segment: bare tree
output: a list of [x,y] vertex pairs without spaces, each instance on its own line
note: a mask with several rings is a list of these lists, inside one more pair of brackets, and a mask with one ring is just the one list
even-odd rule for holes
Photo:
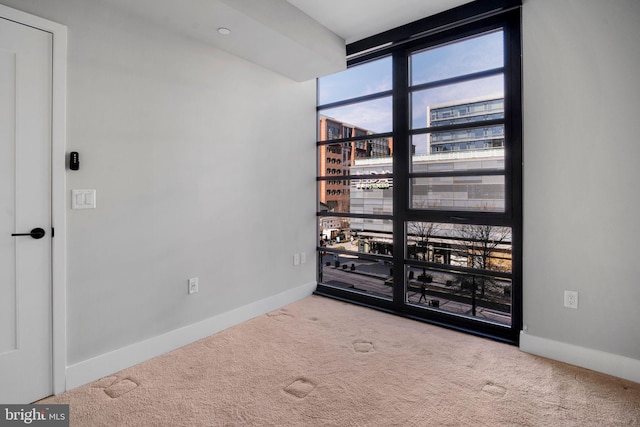
[[468,252],[470,267],[487,270],[500,268],[494,261],[496,248],[500,245],[511,241],[511,229],[507,227],[487,225],[463,225],[460,232],[465,242]]
[[[502,267],[495,262],[498,246],[511,241],[511,229],[507,227],[488,225],[473,224],[475,225],[463,225],[460,230],[460,234],[464,244],[462,251],[467,257],[469,267],[476,269],[487,270],[500,270]],[[471,287],[472,305],[472,315],[476,315],[476,296],[478,284],[480,287],[480,297],[484,298],[487,285],[493,283],[492,277],[477,275],[472,275],[467,280],[467,285]]]
[[[408,234],[416,237],[416,256],[421,252],[423,261],[433,261],[433,255],[430,256],[429,245],[433,237],[437,234],[438,228],[438,224],[429,222],[410,222],[408,225]],[[421,280],[423,284],[427,282],[427,276],[426,269],[423,266]]]
[[[433,237],[437,235],[441,224],[429,222],[423,222],[417,221],[417,222],[408,222],[408,234],[417,237],[416,244],[417,248],[422,250],[422,256],[424,261],[433,261],[433,256],[429,256],[429,245]],[[425,200],[413,201],[413,207],[417,209],[425,209],[440,206],[440,201],[435,201],[430,204]],[[416,251],[416,257],[419,252]]]
[[408,234],[416,237],[416,241],[417,249],[421,249],[415,253],[422,253],[422,257],[424,261],[432,261],[433,256],[429,256],[429,245],[433,237],[437,234],[438,228],[438,224],[429,222],[410,222],[408,225]]

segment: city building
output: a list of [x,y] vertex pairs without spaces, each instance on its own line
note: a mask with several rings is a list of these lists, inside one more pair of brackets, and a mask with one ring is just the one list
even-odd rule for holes
[[[411,199],[412,207],[418,209],[434,208],[463,210],[480,209],[501,211],[504,207],[504,178],[499,175],[487,175],[478,177],[458,176],[451,176],[432,178],[417,178],[412,186]],[[357,214],[388,214],[392,213],[393,182],[392,178],[377,178],[378,175],[388,173],[392,166],[391,159],[358,159],[350,169],[351,175],[364,177],[360,179],[354,179],[351,183],[349,212]],[[413,155],[413,171],[451,171],[463,168],[479,171],[500,169],[504,162],[504,148],[496,148],[473,151],[439,152],[434,154]],[[391,244],[392,221],[350,218],[350,231],[365,237],[378,248]],[[368,251],[362,246],[361,250]]]
[[[504,126],[497,125],[431,132],[428,136],[426,154],[412,154],[412,172],[438,172],[472,170],[480,172],[504,169]],[[505,207],[505,184],[503,175],[481,175],[473,176],[459,175],[418,178],[414,179],[411,188],[411,206],[415,209],[430,209],[503,211]],[[349,191],[349,212],[353,214],[391,214],[393,203],[393,179],[385,176],[392,170],[392,158],[366,158],[355,160],[348,173],[353,176],[363,176],[363,179],[352,179]],[[502,118],[504,114],[504,99],[500,97],[485,97],[427,107],[427,127],[447,126],[464,123],[473,124],[482,121]],[[390,254],[393,247],[392,221],[350,218],[347,232],[359,238],[358,251],[367,253]],[[429,250],[429,259],[448,264],[466,265],[468,258],[459,256],[453,249],[458,245],[457,230],[449,230],[447,226],[441,224]],[[408,227],[409,252],[415,251],[421,238]],[[499,257],[510,259],[510,244],[507,249],[500,248],[502,253]]]
[[[318,157],[320,176],[332,177],[333,179],[319,181],[319,202],[325,204],[331,211],[340,212],[349,212],[351,187],[343,177],[349,175],[351,166],[361,159],[390,158],[393,149],[392,138],[370,138],[320,146]],[[319,140],[323,141],[347,138],[362,137],[373,134],[373,132],[322,115],[319,120]]]
[[[432,132],[427,137],[427,154],[412,154],[412,172],[475,170],[480,172],[504,169],[504,126],[493,126],[484,126],[455,130]],[[427,209],[431,208],[461,210],[478,209],[496,211],[504,211],[505,203],[504,176],[498,175],[476,176],[450,176],[414,179],[411,194],[411,206],[416,209]],[[350,189],[342,192],[349,196],[349,213],[364,214],[392,214],[393,178],[378,178],[379,175],[389,174],[392,169],[392,157],[357,158],[349,165],[347,174],[367,177],[352,180]],[[465,123],[471,124],[503,117],[504,113],[504,99],[500,97],[486,97],[430,106],[427,107],[427,127],[434,127]],[[391,232],[391,222],[351,218],[351,229],[374,232]]]
[[[471,124],[476,122],[504,118],[504,97],[487,97],[427,106],[427,127],[435,127],[467,123]],[[469,151],[504,147],[504,125],[495,125],[443,131],[435,131],[429,134],[427,139],[428,143],[427,153],[434,153],[456,151]]]

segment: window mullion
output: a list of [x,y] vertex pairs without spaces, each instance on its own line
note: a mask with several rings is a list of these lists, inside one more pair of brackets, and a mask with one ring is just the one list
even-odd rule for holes
[[393,222],[394,266],[393,283],[394,281],[393,296],[394,305],[399,306],[404,305],[405,293],[404,285],[405,235],[405,219],[409,204],[409,166],[411,159],[411,153],[409,139],[409,126],[410,120],[408,86],[409,88],[409,81],[408,58],[405,50],[398,50],[393,55],[393,126],[394,154],[393,158],[394,186],[393,205],[394,217]]

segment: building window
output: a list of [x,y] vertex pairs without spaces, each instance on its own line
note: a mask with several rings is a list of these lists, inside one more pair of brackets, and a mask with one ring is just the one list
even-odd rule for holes
[[[402,314],[517,343],[521,324],[522,144],[521,129],[520,0],[504,0],[502,11],[484,2],[472,2],[449,11],[349,45],[348,70],[318,80],[318,158],[331,149],[341,154],[342,179],[332,193],[319,192],[321,205],[331,207],[318,213],[319,236],[336,235],[318,251],[318,292]],[[338,264],[348,262],[356,269],[342,269]],[[334,222],[322,221],[328,217],[336,218]]]

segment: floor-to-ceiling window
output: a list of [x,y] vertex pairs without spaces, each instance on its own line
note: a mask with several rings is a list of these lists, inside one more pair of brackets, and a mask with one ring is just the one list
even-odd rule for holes
[[474,2],[348,46],[348,70],[318,79],[318,292],[362,304],[516,343],[521,323],[521,192],[522,182],[520,18],[519,1]]

